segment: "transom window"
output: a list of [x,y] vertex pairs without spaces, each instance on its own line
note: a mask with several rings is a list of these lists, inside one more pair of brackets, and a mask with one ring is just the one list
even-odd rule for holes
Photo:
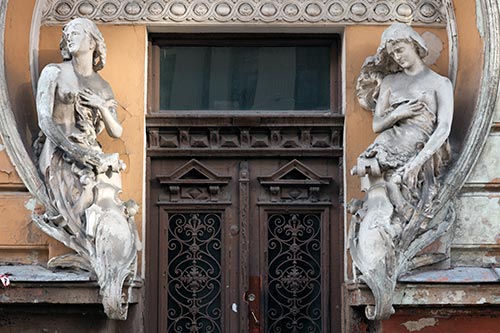
[[160,40],[153,37],[153,71],[159,74],[156,85],[153,107],[159,111],[267,111],[334,111],[337,91],[338,37],[334,35],[287,35],[283,36],[269,35],[240,35],[236,38],[221,34],[208,37],[204,35],[179,35],[176,39],[171,35],[166,39],[164,34]]

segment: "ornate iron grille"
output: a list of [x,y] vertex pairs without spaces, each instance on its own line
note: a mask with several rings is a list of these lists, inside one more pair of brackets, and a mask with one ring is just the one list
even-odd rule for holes
[[321,297],[321,218],[320,214],[273,214],[268,217],[268,279],[267,286],[268,290],[267,315],[267,332],[288,332],[292,333],[321,332],[321,314],[322,310]]
[[221,319],[222,315],[221,302],[221,214],[207,213],[176,213],[169,216],[168,227],[168,296],[167,325],[169,333],[178,332],[221,332]]

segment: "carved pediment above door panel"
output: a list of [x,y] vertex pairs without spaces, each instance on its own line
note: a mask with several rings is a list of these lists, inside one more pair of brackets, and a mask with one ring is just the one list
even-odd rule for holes
[[168,175],[160,175],[156,177],[160,184],[165,187],[165,192],[160,194],[159,201],[180,202],[218,202],[229,199],[229,194],[225,191],[232,177],[221,176],[197,160],[193,159],[178,168]]
[[295,201],[304,201],[315,202],[324,201],[321,196],[322,192],[332,182],[332,177],[322,176],[307,166],[297,160],[293,160],[288,163],[277,170],[270,175],[258,178],[260,184],[265,187],[270,195],[270,198],[261,198],[261,201],[269,200],[272,202],[277,202],[282,201],[286,202]]

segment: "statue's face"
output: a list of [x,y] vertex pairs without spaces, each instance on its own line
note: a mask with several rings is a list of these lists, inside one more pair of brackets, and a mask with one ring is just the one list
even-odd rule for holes
[[389,42],[386,47],[387,52],[391,57],[401,68],[406,69],[411,68],[420,58],[414,45],[415,44],[405,41],[398,41],[394,42]]
[[80,52],[86,52],[84,51],[94,50],[95,46],[91,37],[85,31],[81,25],[75,24],[76,25],[71,25],[66,28],[64,33],[67,43],[67,47],[70,54],[74,55]]

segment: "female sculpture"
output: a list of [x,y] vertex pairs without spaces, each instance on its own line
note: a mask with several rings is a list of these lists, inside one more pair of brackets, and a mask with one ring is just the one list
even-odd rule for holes
[[136,267],[136,255],[139,245],[133,216],[137,210],[137,205],[131,200],[124,203],[116,196],[121,189],[120,172],[124,166],[117,153],[105,154],[97,140],[97,136],[104,128],[111,137],[118,138],[122,133],[122,128],[116,117],[116,102],[109,84],[96,73],[105,66],[106,48],[103,37],[95,24],[89,20],[78,18],[70,22],[64,27],[60,47],[65,62],[46,66],[41,74],[38,86],[37,107],[40,128],[43,133],[35,144],[35,150],[38,154],[38,164],[54,207],[47,210],[57,212],[34,219],[42,229],[76,251],[78,256],[64,256],[51,261],[55,265],[69,265],[77,263],[96,273],[101,289],[105,311],[111,318],[126,319],[126,306],[122,306],[122,287],[126,279],[133,279]]
[[428,52],[422,37],[407,25],[397,23],[385,30],[376,55],[367,59],[364,64],[357,85],[358,98],[362,106],[374,112],[373,130],[380,135],[360,156],[352,172],[362,177],[362,187],[367,193],[367,198],[353,206],[354,216],[351,227],[350,250],[355,264],[362,274],[361,278],[371,287],[376,299],[376,307],[367,307],[367,316],[371,319],[380,319],[388,316],[392,312],[391,295],[398,277],[414,266],[407,261],[439,236],[438,232],[433,233],[429,225],[435,215],[434,200],[439,189],[439,176],[450,155],[447,141],[451,128],[453,113],[453,89],[450,81],[434,72],[425,65],[423,59]]

